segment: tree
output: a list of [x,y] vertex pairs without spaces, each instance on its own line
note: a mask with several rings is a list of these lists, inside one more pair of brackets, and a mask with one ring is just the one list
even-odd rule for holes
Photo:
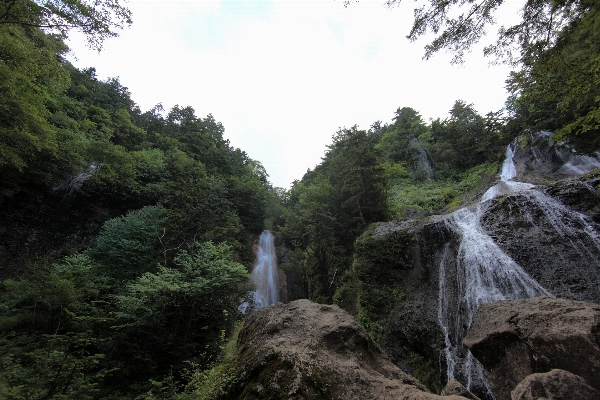
[[[35,29],[28,29],[18,26],[8,26],[0,24],[0,173],[4,188],[15,185],[29,174],[47,180],[47,166],[40,159],[40,155],[52,156],[57,154],[56,130],[48,121],[47,101],[51,96],[64,89],[68,84],[68,75],[56,58],[67,49],[61,42]],[[33,169],[28,169],[36,164]]]
[[0,5],[0,25],[16,25],[24,27],[33,27],[43,29],[50,33],[58,34],[62,38],[66,38],[69,30],[75,29],[85,34],[89,45],[93,49],[100,50],[104,41],[108,38],[118,36],[114,29],[121,29],[132,24],[130,10],[123,6],[116,0],[1,0]]
[[386,129],[378,144],[375,147],[383,153],[385,160],[395,163],[411,161],[411,142],[427,131],[427,127],[422,119],[421,115],[415,110],[409,107],[403,107],[397,109],[393,124]]
[[600,7],[596,6],[581,19],[567,28],[561,34],[554,48],[544,51],[535,63],[525,64],[520,71],[513,72],[507,82],[511,95],[508,105],[514,119],[517,130],[527,129],[556,131],[555,140],[567,142],[577,150],[587,153],[594,153],[600,146]]
[[456,100],[450,112],[450,117],[444,120],[438,119],[432,121],[431,130],[432,137],[434,142],[431,147],[431,152],[441,170],[456,169],[460,172],[479,164],[487,161],[497,153],[500,138],[496,123],[496,113],[489,113],[487,119],[479,115],[472,104],[468,104],[462,100]]
[[[432,42],[426,45],[424,58],[428,59],[440,50],[445,49],[455,54],[452,63],[462,63],[466,52],[486,34],[486,28],[496,22],[495,14],[505,0],[419,0],[418,5],[414,10],[414,23],[407,37],[413,42],[430,31],[437,35]],[[499,60],[518,63],[540,51],[553,47],[563,28],[582,18],[595,4],[595,0],[525,0],[521,12],[522,19],[518,24],[508,27],[503,26],[498,30],[496,42],[484,48],[484,54],[494,56]],[[386,0],[386,5],[391,8],[400,4],[401,0]],[[357,1],[347,0],[345,6]]]
[[162,229],[165,223],[164,210],[162,206],[148,206],[139,210],[133,211],[124,216],[111,219],[105,222],[97,239],[97,245],[88,251],[89,255],[101,265],[102,274],[118,280],[130,280],[148,271],[156,269],[156,263],[160,260],[159,251],[159,239],[162,233]]
[[[240,315],[237,309],[243,296],[251,289],[250,276],[243,265],[236,262],[230,247],[226,243],[216,244],[206,242],[194,244],[189,251],[181,250],[175,259],[174,269],[160,266],[155,273],[147,272],[128,284],[122,294],[115,296],[115,306],[116,330],[126,335],[125,343],[129,346],[124,357],[131,357],[144,369],[157,368],[166,374],[170,366],[180,366],[183,361],[194,357],[201,363],[218,354],[222,338],[230,330]],[[206,358],[202,360],[202,352]]]

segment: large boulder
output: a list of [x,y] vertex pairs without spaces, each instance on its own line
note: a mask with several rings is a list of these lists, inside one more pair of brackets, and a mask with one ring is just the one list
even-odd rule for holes
[[450,379],[442,390],[440,395],[445,396],[456,395],[464,397],[471,400],[480,400],[479,398],[465,388],[461,383],[454,379]]
[[512,400],[536,400],[540,399],[553,400],[596,400],[600,399],[600,392],[588,385],[584,379],[567,371],[558,369],[554,369],[546,373],[536,373],[528,376],[511,392]]
[[299,300],[286,304],[281,303],[256,311],[247,318],[238,338],[238,354],[234,370],[235,377],[222,398],[239,399],[406,399],[466,399],[459,396],[442,397],[428,392],[423,385],[391,363],[376,343],[368,336],[363,328],[348,314],[336,306],[316,304],[306,300]]
[[486,375],[498,400],[510,399],[512,390],[530,374],[548,372],[554,369],[561,369],[581,377],[596,390],[600,390],[600,305],[572,300],[539,297],[530,299],[503,301],[482,305],[477,312],[464,343],[484,366]]

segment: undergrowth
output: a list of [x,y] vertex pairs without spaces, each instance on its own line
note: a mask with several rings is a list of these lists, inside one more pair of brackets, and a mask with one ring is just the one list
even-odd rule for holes
[[453,211],[472,201],[487,184],[492,181],[499,167],[496,162],[479,165],[453,177],[430,182],[418,182],[406,180],[399,180],[392,183],[389,198],[390,211],[392,219],[400,220],[409,219],[415,215],[422,214]]
[[172,375],[167,376],[161,381],[152,381],[153,389],[143,395],[136,398],[136,400],[211,400],[220,398],[225,395],[228,388],[235,383],[236,377],[234,372],[235,368],[235,362],[237,355],[237,343],[238,335],[243,325],[240,321],[236,326],[230,338],[226,339],[223,332],[222,339],[222,352],[216,363],[210,369],[202,369],[193,362],[188,362],[189,368],[185,371],[184,376],[186,383],[184,384],[176,382]]

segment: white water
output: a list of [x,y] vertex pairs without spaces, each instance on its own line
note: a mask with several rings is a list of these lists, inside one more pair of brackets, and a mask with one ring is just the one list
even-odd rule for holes
[[277,261],[275,250],[273,235],[267,230],[260,235],[256,258],[256,263],[252,272],[252,278],[256,286],[256,290],[253,295],[254,301],[254,308],[256,309],[268,306],[279,302],[279,294],[280,284]]
[[[531,133],[532,144],[531,149],[538,165],[542,167],[547,161],[552,156],[546,152],[554,152],[562,162],[562,166],[555,171],[557,174],[574,175],[587,173],[597,168],[600,168],[600,153],[596,151],[594,155],[580,155],[564,144],[556,146],[556,143],[550,139],[553,133],[546,131]],[[542,149],[537,145],[542,141]],[[543,149],[547,146],[550,146],[546,149]]]
[[77,190],[79,190],[83,184],[91,177],[95,174],[100,167],[101,166],[95,163],[91,163],[86,170],[80,172],[72,176],[65,182],[59,185],[54,187],[53,190],[63,190],[65,193],[62,200],[63,202],[68,200],[72,198]]
[[473,207],[461,209],[451,214],[445,224],[461,238],[456,261],[456,281],[454,286],[447,285],[450,258],[449,243],[445,248],[440,267],[440,286],[438,319],[445,337],[445,356],[448,379],[457,379],[470,390],[475,386],[488,398],[494,398],[481,365],[461,343],[479,305],[496,301],[535,297],[540,295],[553,296],[526,273],[520,266],[498,247],[480,225],[480,218],[488,205],[487,201],[501,195],[511,194],[528,191],[538,193],[531,184],[511,181],[517,175],[513,159],[517,141],[508,146],[501,174],[501,181],[486,192],[479,203]]
[[500,175],[501,181],[487,190],[481,198],[481,202],[490,200],[501,195],[513,194],[522,191],[532,189],[534,185],[527,183],[512,181],[516,176],[516,167],[513,160],[515,150],[518,144],[517,139],[515,139],[507,148],[505,158]]

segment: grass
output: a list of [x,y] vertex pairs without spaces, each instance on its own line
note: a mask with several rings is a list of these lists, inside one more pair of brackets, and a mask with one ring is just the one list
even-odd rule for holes
[[494,162],[479,165],[458,175],[454,178],[443,179],[431,182],[419,182],[403,179],[392,183],[389,198],[392,219],[400,220],[409,219],[415,216],[423,216],[434,213],[450,212],[472,202],[493,180],[498,170],[498,165]]

